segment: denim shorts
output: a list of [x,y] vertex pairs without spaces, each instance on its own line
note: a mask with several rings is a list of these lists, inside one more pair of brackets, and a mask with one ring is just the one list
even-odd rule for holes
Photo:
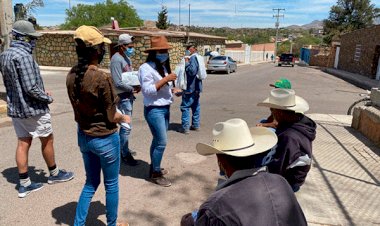
[[51,121],[51,117],[50,113],[47,113],[39,115],[30,117],[31,118],[12,118],[12,122],[17,136],[18,138],[31,137],[35,138],[40,137],[46,137],[53,133],[53,131]]

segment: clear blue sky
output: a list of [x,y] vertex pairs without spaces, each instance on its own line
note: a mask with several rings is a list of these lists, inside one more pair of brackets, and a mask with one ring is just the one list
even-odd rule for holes
[[[188,15],[189,3],[191,6],[191,25],[221,27],[225,26],[237,28],[244,27],[254,27],[261,28],[274,27],[275,18],[273,18],[273,8],[283,8],[286,10],[281,12],[285,17],[280,19],[280,26],[299,25],[307,24],[315,20],[322,20],[327,18],[331,7],[336,4],[337,0],[127,0],[128,3],[135,8],[139,16],[144,20],[157,20],[157,15],[161,8],[161,4],[168,6],[168,14],[170,22],[175,24],[179,24],[179,2],[181,2],[181,24],[188,25]],[[34,15],[37,19],[39,24],[44,26],[57,25],[64,22],[66,16],[65,11],[69,6],[69,0],[45,0],[45,7],[37,9]],[[92,4],[105,1],[93,0],[71,0],[71,6],[78,4]],[[26,0],[12,0],[13,5],[17,3],[26,3],[30,1]],[[380,0],[373,0],[370,2],[380,8]]]

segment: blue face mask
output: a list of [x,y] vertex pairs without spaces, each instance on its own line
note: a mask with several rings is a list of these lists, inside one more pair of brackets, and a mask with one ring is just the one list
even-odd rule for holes
[[190,56],[191,54],[192,53],[188,50],[185,51],[185,56]]
[[161,63],[163,63],[168,60],[169,56],[169,54],[167,53],[157,53],[156,55],[156,59]]
[[126,56],[131,57],[134,53],[134,49],[132,46],[131,48],[127,48],[124,52]]

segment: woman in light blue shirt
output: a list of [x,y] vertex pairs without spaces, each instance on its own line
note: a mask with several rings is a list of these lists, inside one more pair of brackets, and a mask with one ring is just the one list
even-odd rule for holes
[[167,142],[167,132],[169,123],[170,111],[170,106],[173,101],[173,93],[179,93],[180,89],[173,88],[173,83],[177,78],[176,74],[172,73],[170,67],[170,63],[168,50],[171,49],[165,36],[153,36],[151,39],[151,47],[145,51],[148,55],[146,63],[140,66],[139,71],[139,78],[141,86],[141,90],[144,98],[144,115],[152,134],[153,138],[150,149],[151,164],[150,167],[150,178],[152,182],[161,186],[167,187],[171,186],[171,182],[163,176],[169,172],[161,167],[161,163]]

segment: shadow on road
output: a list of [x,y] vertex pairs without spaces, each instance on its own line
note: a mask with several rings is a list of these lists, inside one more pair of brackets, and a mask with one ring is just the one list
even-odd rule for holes
[[170,123],[168,127],[168,130],[171,131],[176,131],[181,128],[182,128],[182,125],[179,123]]
[[136,166],[129,166],[124,163],[121,160],[120,171],[120,175],[123,176],[129,176],[138,179],[142,179],[146,180],[148,177],[150,165],[146,162],[142,160],[138,160],[138,159],[136,160],[140,163]]
[[[56,208],[52,210],[52,217],[56,219],[56,220],[55,224],[62,225],[62,224],[69,225],[73,225],[75,216],[76,207],[78,203],[76,202],[71,202]],[[105,214],[106,210],[105,205],[100,202],[101,201],[97,201],[95,202],[91,202],[89,209],[89,210],[86,221],[86,225],[99,226],[105,226],[106,224],[98,219],[97,218],[101,215]]]
[[[36,182],[46,183],[47,181],[47,174],[41,169],[37,169],[33,166],[29,166],[31,167],[28,167],[28,173],[31,180],[31,181]],[[15,188],[16,189],[17,189],[19,182],[18,170],[17,167],[13,167],[4,170],[1,172],[3,176],[8,182],[16,185]]]

